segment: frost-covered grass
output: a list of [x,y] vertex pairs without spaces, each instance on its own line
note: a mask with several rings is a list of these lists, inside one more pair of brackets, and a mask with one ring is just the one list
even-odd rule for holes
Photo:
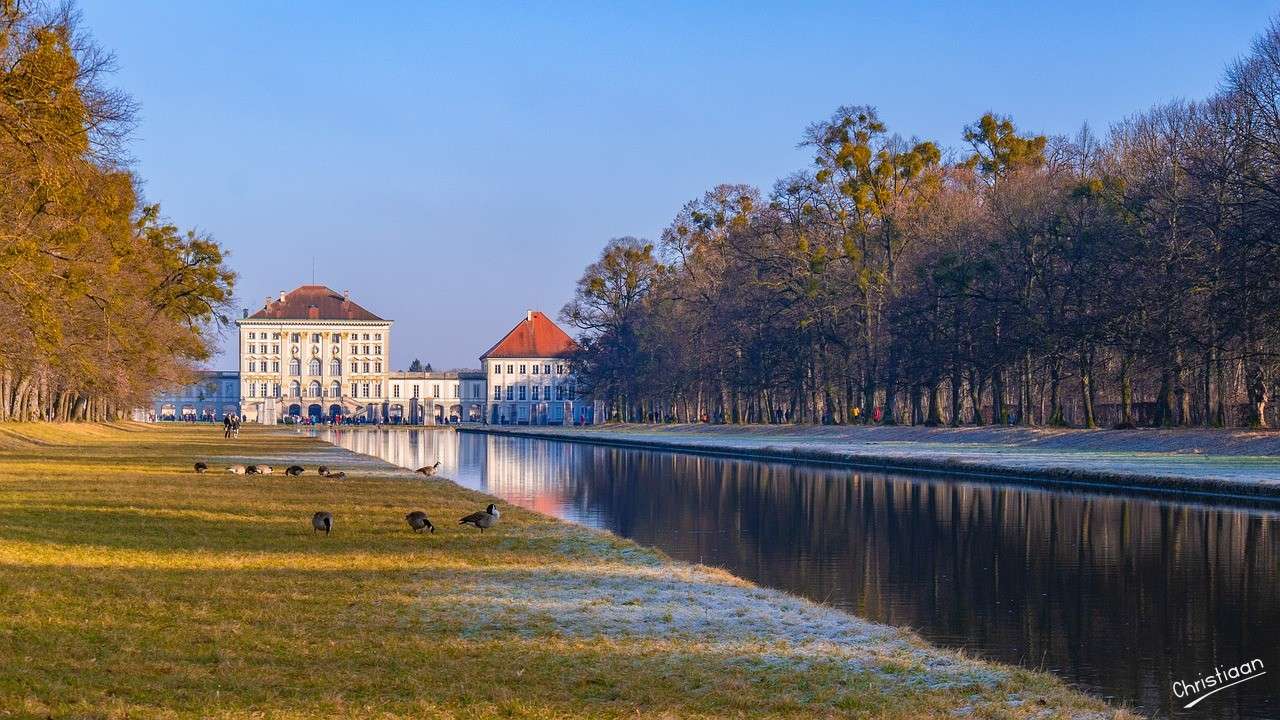
[[[682,564],[618,538],[504,505],[501,524],[484,534],[454,523],[490,499],[440,479],[428,479],[293,433],[247,428],[239,441],[223,441],[220,428],[118,426],[6,426],[0,451],[0,717],[187,718],[297,717],[563,718],[584,717],[1110,717],[1123,715],[1043,674],[978,661],[928,646],[915,636],[741,581],[717,570]],[[342,468],[348,479],[239,476],[216,471],[229,463],[250,461]],[[438,527],[434,535],[411,534],[402,517],[409,509],[426,509]],[[313,536],[309,517],[320,508],[335,514],[333,536]],[[198,476],[189,468],[196,459],[209,462],[212,472]]]
[[1280,432],[1200,429],[1083,430],[980,427],[945,428],[864,426],[737,426],[699,425],[605,425],[582,428],[521,427],[510,430],[521,433],[567,434],[593,440],[634,441],[690,449],[766,452],[799,458],[886,462],[903,466],[1055,476],[1096,481],[1116,480],[1215,491],[1233,491],[1280,496]]

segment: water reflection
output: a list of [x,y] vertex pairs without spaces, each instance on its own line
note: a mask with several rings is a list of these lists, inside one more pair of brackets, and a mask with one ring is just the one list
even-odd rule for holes
[[1185,712],[1170,691],[1174,679],[1195,680],[1219,666],[1261,658],[1268,668],[1280,668],[1277,640],[1280,618],[1280,513],[1263,510],[811,466],[729,459],[447,431],[343,430],[320,433],[335,444],[412,468],[441,461],[441,475],[525,507],[608,530],[664,550],[675,558],[721,566],[740,576],[837,606],[877,621],[914,628],[930,640],[997,660],[1048,669],[1088,690],[1160,716],[1207,718],[1269,718],[1280,714],[1280,671],[1221,692]]

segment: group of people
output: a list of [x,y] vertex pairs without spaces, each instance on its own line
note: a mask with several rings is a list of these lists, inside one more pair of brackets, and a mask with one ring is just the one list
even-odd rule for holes
[[241,422],[240,416],[234,413],[229,413],[224,416],[223,426],[224,424],[224,438],[229,439],[238,438]]

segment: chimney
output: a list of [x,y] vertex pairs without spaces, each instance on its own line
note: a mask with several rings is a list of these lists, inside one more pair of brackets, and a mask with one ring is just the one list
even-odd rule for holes
[[532,317],[533,311],[531,310],[527,310],[526,319],[527,322],[532,322]]
[[242,319],[247,319],[249,312],[247,308],[242,308]]
[[284,302],[286,297],[286,291],[282,290],[279,294],[279,300],[280,302]]
[[350,294],[349,289],[344,289],[343,293],[344,301],[345,302],[349,302],[349,296]]
[[264,309],[269,307],[273,299],[269,296],[267,296],[264,303]]
[[308,319],[319,319],[319,310],[318,306],[314,305],[309,305],[307,309],[308,315]]

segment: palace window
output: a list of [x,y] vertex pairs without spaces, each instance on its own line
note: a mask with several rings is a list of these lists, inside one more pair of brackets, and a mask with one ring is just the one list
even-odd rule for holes
[[370,387],[368,383],[362,383],[362,396],[366,398],[370,397],[369,392],[369,387]]
[[535,363],[532,367],[532,373],[535,374],[539,374],[539,366]]
[[377,333],[373,336],[375,340],[380,340],[383,338],[382,337],[381,333]]
[[292,333],[291,336],[291,342],[297,344],[300,340],[300,334],[298,333]]
[[257,366],[256,361],[251,360],[248,364],[248,372],[256,372]]
[[565,367],[563,364],[559,364],[558,366],[557,364],[557,374],[564,374],[565,372]]
[[271,352],[274,354],[278,354],[279,352],[279,346],[278,344],[274,344],[273,343]]
[[375,397],[381,397],[381,390],[382,386],[380,382],[374,384],[375,393]]
[[272,362],[272,372],[278,373],[280,368],[280,364],[278,360]]
[[381,373],[382,371],[382,364],[380,361],[375,363],[375,372]]
[[532,386],[532,395],[531,399],[534,401],[539,401],[539,386]]
[[544,374],[551,374],[551,365],[549,364],[545,364],[543,370]]
[[289,367],[289,374],[292,376],[300,376],[301,370],[300,360],[296,358],[291,359]]
[[393,398],[400,398],[400,385],[396,384],[392,386]]
[[370,371],[370,364],[368,361],[364,361],[366,362],[363,362],[363,372],[365,373],[369,373]]
[[565,389],[563,385],[556,387],[556,400],[565,400]]
[[364,333],[362,339],[367,341],[368,340],[370,339],[370,335],[368,333]]
[[248,339],[252,340],[257,338],[255,332],[250,332],[248,335]]
[[309,386],[308,393],[310,397],[322,397],[322,389],[320,383],[317,381],[312,381]]
[[290,396],[294,398],[300,397],[301,393],[301,387],[299,381],[292,381],[290,384]]
[[329,392],[330,397],[336,398],[340,397],[341,393],[341,387],[340,383],[335,381],[331,384]]
[[311,343],[318,343],[321,341],[321,337],[319,333],[313,333],[311,336]]
[[380,355],[381,353],[381,346],[379,345],[375,345],[374,348],[374,354],[376,355]]
[[281,394],[281,385],[278,383],[273,383],[273,397],[279,398]]
[[479,383],[473,383],[471,387],[472,387],[472,398],[477,399],[481,398],[481,389]]
[[507,368],[507,374],[511,374],[514,373],[514,365],[508,363]]
[[330,375],[337,375],[341,374],[341,361],[336,359],[335,359],[330,362]]
[[439,384],[434,384],[432,387],[432,398],[440,398],[440,388]]
[[522,364],[521,363],[519,370],[520,374],[524,375],[527,371],[526,370],[526,365]]
[[494,400],[502,400],[502,386],[498,385],[495,385],[494,390]]
[[317,358],[313,358],[309,363],[309,375],[315,376],[321,374],[322,362]]
[[355,373],[359,372],[359,364],[355,361],[351,361],[351,373]]
[[412,394],[413,398],[419,398],[419,385],[415,384],[412,387]]
[[358,397],[358,387],[357,383],[352,382],[350,392],[351,397]]
[[452,388],[453,394],[452,393],[453,398],[458,398],[460,397],[458,384],[453,384]]
[[333,333],[331,336],[332,343],[336,345],[341,343],[341,337],[340,333]]
[[253,383],[248,383],[248,397],[256,397],[256,385]]
[[519,395],[518,399],[522,401],[526,399],[527,389],[527,385],[520,385],[518,389],[519,391]]

